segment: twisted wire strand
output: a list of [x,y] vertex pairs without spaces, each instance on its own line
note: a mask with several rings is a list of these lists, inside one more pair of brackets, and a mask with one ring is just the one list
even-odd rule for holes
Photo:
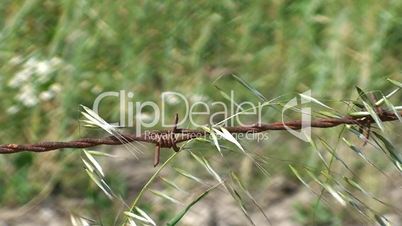
[[[56,141],[44,142],[33,144],[6,144],[0,145],[0,154],[9,154],[27,151],[32,152],[43,152],[67,148],[77,149],[93,147],[101,145],[119,145],[136,141],[155,144],[157,148],[171,148],[178,152],[177,144],[186,141],[209,134],[205,130],[183,129],[177,128],[177,114],[174,128],[170,130],[151,131],[147,131],[140,135],[128,134],[122,134],[126,141],[120,140],[113,136],[111,136],[100,138],[83,138],[71,141],[63,142]],[[286,129],[300,130],[305,123],[301,120],[283,122],[263,123],[245,126],[223,127],[233,134],[244,133],[249,133],[253,132],[257,133],[274,130],[288,130]],[[376,122],[371,116],[346,116],[341,118],[334,118],[320,119],[311,121],[310,127],[317,128],[328,128],[346,124],[353,125],[357,125],[361,127],[366,127]],[[378,112],[378,117],[384,122],[398,120],[398,117],[392,112],[382,110]],[[397,113],[402,116],[402,110]]]

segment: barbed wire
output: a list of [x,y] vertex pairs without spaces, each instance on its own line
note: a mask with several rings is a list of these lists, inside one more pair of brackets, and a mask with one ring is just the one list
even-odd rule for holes
[[[209,132],[202,130],[177,128],[178,117],[176,113],[174,128],[170,130],[150,131],[146,131],[140,135],[130,134],[120,134],[125,139],[119,139],[114,136],[110,136],[101,138],[83,138],[75,140],[63,142],[58,141],[42,142],[34,144],[6,144],[0,145],[0,154],[8,154],[22,152],[26,151],[31,152],[45,152],[59,149],[70,148],[75,149],[88,148],[103,145],[119,145],[136,141],[155,144],[159,153],[160,148],[171,148],[178,152],[177,144],[186,141],[199,137],[206,136]],[[249,133],[259,133],[267,131],[292,129],[295,130],[300,130],[305,123],[301,120],[296,120],[292,121],[267,123],[262,123],[243,126],[223,127],[232,134]],[[326,128],[335,127],[341,125],[357,125],[363,128],[376,122],[372,116],[346,116],[338,118],[332,118],[312,120],[308,126],[314,128]],[[398,117],[392,112],[382,110],[377,112],[379,119],[384,122],[398,120]],[[402,115],[402,111],[398,111],[397,114]]]

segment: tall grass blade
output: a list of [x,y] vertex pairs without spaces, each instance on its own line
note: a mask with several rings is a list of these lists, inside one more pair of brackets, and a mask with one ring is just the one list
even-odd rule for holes
[[143,217],[140,216],[136,214],[131,212],[125,211],[124,214],[132,219],[135,219],[141,221],[145,223],[149,223],[148,220]]
[[135,208],[138,213],[140,213],[140,215],[146,219],[147,219],[148,222],[154,226],[156,226],[156,224],[148,214],[144,211],[138,207]]
[[237,190],[232,187],[232,186],[228,186],[230,187],[230,193],[234,199],[238,202],[239,205],[241,210],[249,222],[250,223],[255,226],[257,226],[256,225],[252,219],[246,208],[246,207],[245,203],[240,195],[237,191]]
[[398,163],[400,164],[398,165],[402,164],[402,158],[400,153],[390,141],[386,138],[379,134],[375,132],[373,132],[374,135],[379,139],[380,139],[393,160]]
[[392,111],[399,120],[401,122],[402,122],[402,118],[400,114],[392,103],[384,96],[383,97],[383,98],[387,107],[392,110]]
[[92,166],[94,166],[95,169],[97,173],[98,173],[103,177],[105,176],[101,166],[100,165],[91,154],[84,149],[83,151],[85,155],[90,162]]
[[311,188],[305,180],[303,180],[299,172],[290,164],[288,165],[292,172],[300,182],[302,182],[303,185],[310,189],[311,189]]
[[181,202],[174,198],[162,192],[150,189],[149,191],[157,196],[158,196],[171,202],[177,204],[181,204]]
[[267,222],[271,225],[273,225],[272,224],[268,216],[266,215],[264,210],[263,209],[248,190],[245,187],[242,183],[237,175],[233,172],[231,174],[232,179],[236,184],[237,182],[238,187],[245,193],[258,209],[260,213],[264,216]]
[[161,176],[160,179],[168,185],[173,188],[179,191],[187,193],[187,192],[180,188],[177,184],[170,180],[168,180],[168,179]]
[[388,78],[387,80],[396,86],[399,86],[397,87],[402,88],[402,83]]
[[383,104],[382,103],[386,100],[384,99],[387,98],[389,99],[391,97],[401,89],[402,88],[398,88],[394,90],[390,93],[376,102],[375,105],[375,106],[379,106]]
[[365,108],[370,114],[370,115],[376,123],[381,130],[382,131],[384,131],[384,127],[382,122],[380,118],[379,118],[377,114],[374,110],[367,102],[363,101],[363,104]]
[[299,95],[300,97],[315,103],[321,106],[331,110],[335,110],[334,109],[314,98],[310,96],[304,95],[306,94],[299,93]]
[[[84,112],[81,112],[83,116],[87,119],[86,121],[91,125],[96,126],[101,128],[120,141],[129,152],[133,154],[136,158],[138,158],[137,154],[142,152],[136,147],[128,140],[116,130],[116,128],[108,123],[103,119],[95,112],[87,107],[83,105],[80,106],[84,109]],[[135,152],[131,151],[134,150]]]
[[256,89],[243,79],[240,77],[236,75],[232,74],[233,79],[234,78],[242,85],[250,91],[257,97],[264,102],[268,101],[266,100],[268,99],[264,97],[266,96],[264,96]]
[[220,127],[220,131],[216,129],[214,129],[216,133],[223,137],[225,139],[234,144],[241,150],[244,152],[246,151],[244,149],[240,144],[233,136],[228,130],[223,127]]
[[201,179],[181,169],[177,168],[174,167],[173,169],[178,173],[183,176],[189,179],[197,182],[201,184],[205,184]]
[[98,178],[95,174],[87,169],[85,169],[85,170],[91,179],[105,194],[109,199],[111,199],[113,198],[113,194],[111,189],[110,188],[103,180],[103,179]]
[[196,199],[191,202],[180,212],[167,223],[168,226],[174,226],[178,224],[181,220],[195,204],[199,202],[205,197],[209,194],[209,192],[213,190],[219,186],[221,184],[218,184],[210,188],[197,197]]
[[376,213],[375,216],[374,216],[377,222],[377,224],[378,222],[380,226],[391,226],[390,222],[385,217],[377,215]]

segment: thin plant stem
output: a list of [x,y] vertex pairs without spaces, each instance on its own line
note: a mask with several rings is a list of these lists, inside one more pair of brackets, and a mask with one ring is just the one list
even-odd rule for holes
[[[147,182],[143,187],[132,203],[130,207],[129,212],[131,212],[134,210],[142,196],[143,196],[145,192],[154,180],[164,168],[169,163],[177,156],[179,152],[174,152],[155,172],[150,178]],[[181,145],[180,151],[188,144],[191,140],[187,142],[182,146]],[[128,219],[126,216],[126,220],[123,226],[126,225]]]

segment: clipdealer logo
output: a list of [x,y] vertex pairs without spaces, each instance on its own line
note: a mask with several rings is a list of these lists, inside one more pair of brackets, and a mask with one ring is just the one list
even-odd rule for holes
[[[257,119],[256,123],[261,124],[264,107],[270,106],[266,103],[255,103],[248,101],[237,103],[235,100],[235,94],[232,89],[230,93],[230,105],[221,101],[207,101],[200,98],[194,101],[190,101],[187,97],[180,93],[168,91],[161,94],[160,99],[160,105],[152,101],[135,101],[133,92],[122,90],[105,92],[98,95],[93,104],[92,109],[95,113],[99,115],[102,102],[107,98],[117,98],[119,105],[119,118],[118,122],[108,123],[114,127],[124,127],[135,128],[135,132],[139,135],[144,128],[152,128],[159,125],[165,128],[170,128],[175,125],[170,123],[170,118],[166,116],[167,105],[175,105],[185,112],[177,124],[178,126],[186,124],[197,128],[214,125],[218,122],[220,126],[247,126],[239,117],[246,115],[251,116]],[[299,131],[284,125],[287,131],[296,137],[308,143],[311,138],[311,108],[307,107],[301,107],[301,113],[302,125]],[[268,139],[267,134],[251,133],[253,134],[235,135],[239,138],[258,140]],[[299,98],[295,97],[286,103],[282,111],[282,122],[284,122],[284,115],[286,111],[297,106]],[[309,98],[304,97],[311,97],[311,89],[300,95],[300,102],[301,105],[311,102]],[[197,121],[197,117],[203,117],[208,118],[202,122]],[[223,111],[214,112],[211,108],[218,108]]]

